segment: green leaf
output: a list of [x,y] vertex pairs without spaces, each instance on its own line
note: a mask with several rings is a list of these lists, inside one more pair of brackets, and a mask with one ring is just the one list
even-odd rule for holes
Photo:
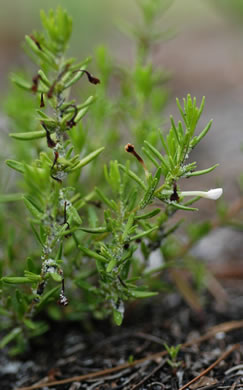
[[22,78],[21,76],[14,74],[12,74],[11,77],[11,81],[18,86],[23,89],[29,91],[31,90],[31,83],[30,83]]
[[15,328],[11,331],[5,336],[4,336],[0,342],[0,349],[4,348],[4,347],[20,335],[22,331],[21,328],[17,327],[18,328]]
[[41,281],[41,276],[29,271],[25,270],[24,272],[25,278],[26,276],[29,280],[29,281],[34,283],[37,282]]
[[81,225],[82,224],[82,220],[78,212],[74,206],[73,205],[69,205],[67,208],[67,212],[68,220],[69,223],[75,222],[77,225]]
[[107,259],[103,256],[87,248],[80,244],[79,243],[78,247],[86,256],[90,257],[102,262],[107,262]]
[[26,259],[28,271],[31,271],[29,272],[34,273],[36,268],[35,265],[35,264],[31,257],[29,257]]
[[154,226],[153,228],[147,230],[137,234],[137,235],[134,236],[130,238],[130,241],[136,240],[148,235],[154,231],[158,229],[158,226]]
[[154,178],[152,178],[152,181],[149,186],[140,204],[140,208],[142,209],[146,207],[152,200],[156,189],[159,182],[159,181],[161,174],[161,168],[158,168],[158,169]]
[[172,201],[173,202],[166,202],[167,204],[172,206],[178,209],[179,209],[187,211],[198,211],[198,209],[196,208],[188,207],[182,204]]
[[48,88],[51,87],[51,83],[48,79],[46,75],[42,69],[41,68],[38,72],[38,74],[41,78],[41,80]]
[[80,110],[75,118],[75,123],[78,123],[86,114],[90,108],[88,105],[87,107],[83,108]]
[[73,167],[66,170],[66,171],[70,171],[72,172],[83,167],[89,163],[93,160],[102,152],[103,152],[104,148],[105,147],[102,147],[93,152],[88,155],[81,160],[80,160],[78,164]]
[[144,147],[142,147],[142,150],[145,155],[146,153],[146,155],[154,165],[158,168],[160,167],[160,165],[150,152],[149,150],[148,150]]
[[216,164],[211,167],[207,169],[191,172],[186,173],[185,177],[199,176],[202,175],[209,173],[215,169],[215,168],[219,166],[219,164]]
[[63,278],[62,277],[59,273],[55,272],[50,272],[49,274],[55,282],[61,282]]
[[120,168],[129,176],[138,183],[141,187],[142,188],[145,190],[147,189],[145,183],[132,171],[126,167],[121,164],[119,164],[119,168]]
[[99,234],[104,233],[108,231],[106,226],[102,227],[91,228],[87,227],[79,227],[78,231],[79,230],[81,230],[88,233],[95,234]]
[[37,57],[45,63],[49,64],[53,69],[57,70],[58,68],[53,55],[49,50],[48,53],[43,50],[44,49],[40,50],[40,49],[38,46],[30,36],[26,35],[25,38],[25,40],[28,46],[33,52]]
[[24,167],[22,163],[14,160],[7,160],[5,161],[8,166],[13,169],[21,173],[24,173],[25,172]]
[[42,130],[38,131],[29,132],[19,133],[10,133],[9,136],[15,139],[20,140],[26,141],[27,140],[32,140],[42,138],[46,136],[46,132],[45,130]]
[[43,218],[44,214],[41,212],[39,210],[36,206],[37,205],[34,205],[32,201],[29,200],[25,197],[23,197],[24,202],[26,206],[32,215],[39,220],[41,220]]
[[135,220],[148,219],[149,219],[159,214],[161,210],[162,209],[156,208],[158,209],[155,209],[145,214],[139,215],[135,217]]
[[14,202],[17,201],[22,200],[24,195],[21,193],[15,193],[11,194],[0,194],[0,203]]
[[42,240],[40,236],[35,228],[34,224],[32,223],[31,222],[31,227],[37,240],[41,245],[42,247],[44,246],[44,242]]
[[123,318],[123,313],[115,309],[113,309],[113,318],[116,325],[119,326],[122,324]]
[[130,230],[133,226],[134,218],[134,213],[131,213],[129,216],[128,220],[125,226],[122,236],[122,240],[125,241],[130,232]]
[[199,136],[194,137],[191,142],[191,147],[194,147],[203,139],[210,129],[212,124],[213,120],[210,120],[206,127],[204,129],[199,135]]
[[42,296],[39,303],[35,306],[37,311],[37,309],[39,310],[43,308],[48,302],[52,298],[53,298],[58,291],[60,291],[60,287],[58,286],[57,286],[42,295]]
[[36,329],[37,325],[31,320],[27,318],[25,318],[24,320],[23,318],[23,323],[24,323],[26,327],[32,330]]
[[113,258],[108,264],[106,268],[106,272],[108,273],[112,271],[113,269],[117,264],[117,259],[115,258]]
[[103,191],[98,188],[95,188],[96,193],[97,193],[100,198],[107,206],[116,211],[117,210],[117,206],[114,201],[108,199],[104,193],[103,192]]
[[11,276],[7,277],[3,277],[2,276],[1,281],[7,284],[19,284],[32,283],[32,281],[27,277],[20,277]]
[[0,315],[6,317],[11,317],[11,312],[0,307]]
[[145,146],[153,153],[155,157],[156,157],[161,161],[165,168],[169,171],[169,167],[166,161],[165,160],[165,159],[157,149],[151,145],[148,141],[144,141]]
[[170,118],[172,129],[174,133],[176,140],[178,144],[179,145],[180,145],[180,141],[179,136],[174,120],[172,115],[171,114]]
[[152,292],[140,290],[132,290],[131,295],[136,298],[146,298],[151,297],[159,294],[156,292]]

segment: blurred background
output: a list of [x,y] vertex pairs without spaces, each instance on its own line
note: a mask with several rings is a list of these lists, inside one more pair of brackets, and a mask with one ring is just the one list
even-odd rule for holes
[[[166,116],[172,114],[178,117],[175,101],[175,97],[183,98],[188,92],[200,100],[202,96],[206,95],[206,104],[201,124],[202,129],[208,119],[214,118],[212,129],[196,151],[199,170],[219,162],[221,166],[209,175],[200,177],[198,188],[206,185],[209,188],[218,184],[224,187],[226,200],[238,197],[239,191],[237,181],[243,170],[243,154],[241,150],[241,143],[243,139],[243,35],[241,27],[243,23],[243,0],[228,0],[175,0],[161,21],[164,28],[171,31],[170,38],[154,48],[153,57],[155,66],[165,68],[172,74],[168,84],[170,96],[166,110]],[[0,71],[1,101],[7,93],[9,84],[8,73],[29,63],[21,48],[24,35],[40,27],[39,14],[40,8],[47,10],[60,4],[67,9],[73,19],[73,34],[70,53],[81,59],[92,54],[96,45],[105,44],[119,63],[131,63],[133,59],[133,42],[119,30],[120,21],[138,24],[140,16],[135,0],[67,0],[42,0],[41,2],[29,0],[0,0]],[[6,132],[6,121],[1,113],[1,130]]]

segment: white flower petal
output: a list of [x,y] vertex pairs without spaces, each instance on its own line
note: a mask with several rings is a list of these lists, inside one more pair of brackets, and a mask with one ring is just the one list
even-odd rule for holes
[[209,199],[216,200],[223,194],[223,189],[221,188],[215,188],[217,189],[212,189],[208,191],[184,191],[180,193],[182,197],[183,196],[198,196]]
[[221,197],[223,193],[223,189],[221,188],[215,188],[217,189],[212,189],[207,192],[209,200],[210,199],[216,200]]

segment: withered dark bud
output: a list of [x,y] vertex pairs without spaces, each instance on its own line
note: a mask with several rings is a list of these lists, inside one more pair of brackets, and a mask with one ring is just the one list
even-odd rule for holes
[[54,158],[53,163],[51,169],[52,170],[56,164],[59,157],[59,154],[56,150],[54,153]]
[[[69,302],[67,298],[64,293],[65,292],[64,279],[63,277],[62,280],[62,286],[61,291],[60,293],[58,302],[57,302],[59,305],[66,306],[70,303]],[[60,273],[61,274],[63,275],[63,273],[61,270]]]
[[44,291],[45,285],[45,281],[43,281],[39,283],[37,288],[37,292],[35,292],[39,295],[42,295]]
[[[54,153],[54,158],[53,163],[51,167],[51,171],[52,171],[56,164],[59,157],[59,154],[56,150]],[[51,173],[51,177],[55,180],[59,182],[61,185],[62,181],[60,178],[59,178],[55,176]]]
[[40,77],[41,76],[37,75],[33,77],[32,80],[32,86],[31,88],[32,92],[36,93],[38,89],[38,86]]
[[53,148],[57,145],[56,144],[52,139],[50,135],[50,133],[46,126],[44,122],[41,122],[41,124],[45,130],[46,132],[46,134],[47,144],[49,148]]
[[143,167],[143,168],[145,172],[145,174],[148,174],[148,171],[143,159],[141,157],[135,150],[135,149],[134,145],[133,145],[129,143],[125,146],[125,150],[129,153],[133,154],[134,156],[139,162]]
[[57,80],[55,80],[51,86],[47,94],[47,97],[50,98],[52,97],[54,90],[55,87],[57,83]]
[[179,200],[179,196],[177,192],[177,185],[175,181],[173,184],[173,192],[170,197],[170,201],[174,201],[179,202],[180,198]]
[[32,35],[30,35],[30,37],[35,43],[39,50],[42,50],[41,46],[37,39]]
[[41,93],[41,99],[40,104],[40,108],[45,107],[44,98],[43,93]]
[[129,143],[125,146],[125,150],[130,153],[133,153],[135,149],[134,150],[134,145],[133,145]]
[[74,127],[76,125],[75,120],[74,120],[78,113],[78,109],[76,105],[71,105],[69,106],[74,108],[74,113],[72,117],[69,121],[67,121],[66,125],[70,128]]
[[85,70],[80,69],[80,71],[84,72],[87,76],[88,79],[90,83],[95,84],[95,85],[100,83],[100,80],[92,75],[91,74],[91,73]]

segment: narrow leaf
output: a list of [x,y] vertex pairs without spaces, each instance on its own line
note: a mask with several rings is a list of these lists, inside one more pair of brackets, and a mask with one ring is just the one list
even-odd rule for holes
[[154,227],[148,230],[142,232],[130,238],[130,241],[133,241],[141,238],[148,235],[154,231],[158,229],[158,226],[154,226]]
[[88,155],[81,160],[80,159],[79,163],[72,168],[68,169],[72,172],[85,166],[86,165],[98,156],[104,149],[104,147],[102,147],[93,152]]
[[154,210],[149,212],[145,214],[139,215],[135,217],[135,220],[145,219],[149,219],[159,214],[161,210],[162,209],[156,208],[158,209],[154,209]]
[[219,166],[219,164],[215,164],[215,165],[207,169],[191,172],[188,172],[185,176],[185,177],[198,176],[206,174],[212,171],[217,167]]
[[146,190],[146,186],[144,182],[133,172],[129,169],[121,164],[119,164],[119,168],[120,168],[129,176],[134,180],[145,190]]
[[157,292],[153,292],[138,290],[133,290],[131,294],[132,294],[133,297],[138,298],[146,298],[154,296],[158,294]]
[[42,130],[38,131],[29,132],[19,133],[10,133],[9,136],[15,139],[20,140],[24,140],[22,141],[37,139],[42,138],[46,136],[46,132],[45,130]]
[[86,255],[89,257],[90,257],[102,262],[107,262],[107,259],[101,255],[96,252],[93,251],[87,248],[80,244],[78,246],[81,251]]
[[23,197],[24,202],[26,206],[32,215],[36,218],[40,220],[41,220],[43,216],[43,212],[42,214],[37,207],[29,200],[25,197]]
[[24,195],[21,193],[15,193],[11,194],[0,194],[0,203],[14,202],[17,201],[22,200]]
[[15,328],[9,333],[5,336],[4,336],[0,342],[0,349],[4,348],[7,344],[14,340],[22,331],[21,328],[17,327],[19,328]]
[[25,171],[22,163],[14,160],[6,160],[6,164],[11,168],[21,173],[24,173]]
[[12,276],[14,277],[8,276],[10,277],[3,277],[2,276],[1,281],[7,284],[17,284],[32,283],[32,281],[27,277],[16,277]]

